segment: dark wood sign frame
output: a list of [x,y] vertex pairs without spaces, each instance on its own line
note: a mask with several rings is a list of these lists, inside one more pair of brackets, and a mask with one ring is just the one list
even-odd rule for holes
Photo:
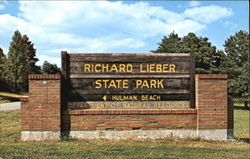
[[[70,53],[70,54],[63,50],[61,53],[62,63],[63,87],[62,93],[64,102],[74,101],[94,101],[95,97],[99,102],[101,97],[102,96],[111,94],[115,92],[115,94],[139,94],[162,93],[163,95],[162,101],[167,100],[179,100],[184,99],[190,101],[190,109],[195,107],[194,99],[195,99],[194,93],[195,83],[194,79],[195,75],[195,60],[193,54],[187,53],[164,53],[160,54],[148,53]],[[131,81],[134,79],[163,79],[170,84],[169,88],[163,89],[137,89],[136,91],[132,89],[123,89],[109,90],[105,89],[96,90],[88,88],[94,80],[94,79],[104,79],[128,79]],[[134,67],[135,72],[82,72],[82,68],[84,63],[97,64],[95,63],[106,64],[122,64],[132,63]],[[138,71],[140,65],[142,68],[141,64],[147,65],[148,64],[156,64],[156,63],[160,65],[166,63],[174,63],[176,66],[176,72],[169,72],[165,73],[161,72],[142,72]],[[86,99],[81,97],[89,95]],[[78,96],[73,93],[77,92]],[[100,96],[95,92],[99,92]]]

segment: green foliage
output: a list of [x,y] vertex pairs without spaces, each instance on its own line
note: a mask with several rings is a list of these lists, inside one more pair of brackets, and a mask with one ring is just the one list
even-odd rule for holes
[[60,68],[58,68],[56,64],[52,64],[47,61],[44,61],[43,65],[42,66],[42,73],[47,74],[60,74],[61,72]]
[[171,33],[170,33],[168,37],[164,36],[161,43],[158,43],[158,45],[159,45],[157,49],[152,51],[152,52],[157,53],[180,53],[181,43],[182,45],[181,40],[182,39],[178,37],[178,36],[179,35],[174,32],[173,32]]
[[3,76],[4,66],[5,60],[5,56],[2,49],[0,47],[0,78],[1,80]]
[[226,40],[224,45],[225,47],[225,51],[227,56],[225,62],[221,64],[220,68],[222,68],[229,75],[228,85],[229,87],[229,94],[237,98],[243,98],[246,103],[249,96],[249,79],[250,81],[249,72],[249,33],[245,31],[240,30],[240,31],[231,36]]
[[2,49],[0,47],[0,86],[1,84],[0,90],[5,90],[6,88],[6,78],[5,80],[6,73],[5,69],[6,65],[5,67],[6,59],[6,58],[4,54]]
[[223,52],[217,52],[215,46],[212,46],[210,42],[208,42],[208,38],[204,37],[197,37],[194,33],[190,33],[182,38],[179,38],[177,34],[173,32],[172,31],[168,37],[164,36],[161,43],[157,44],[159,45],[157,49],[152,51],[152,52],[157,53],[190,53],[195,54],[195,59],[196,73],[210,73],[218,71],[215,69],[220,63],[220,59],[223,55],[224,56]]
[[0,60],[2,57],[6,57],[5,56],[3,52],[2,48],[0,48]]
[[39,60],[35,57],[36,51],[33,45],[27,36],[26,34],[22,36],[20,32],[18,31],[19,30],[15,31],[10,44],[9,48],[6,71],[8,72],[7,77],[9,83],[13,91],[27,91],[28,85],[28,74],[35,73],[39,73],[39,68],[34,64]]
[[173,32],[168,37],[164,36],[162,40],[157,49],[151,52],[158,53],[191,53],[195,54],[195,67],[196,73],[224,73],[229,75],[228,86],[229,90],[229,94],[236,98],[241,98],[245,100],[245,105],[247,105],[247,100],[249,96],[249,83],[250,79],[249,72],[249,33],[244,31],[240,31],[229,37],[225,42],[225,52],[221,50],[216,50],[216,47],[209,42],[207,37],[198,37],[193,33],[189,33],[185,37],[179,38],[177,34]]

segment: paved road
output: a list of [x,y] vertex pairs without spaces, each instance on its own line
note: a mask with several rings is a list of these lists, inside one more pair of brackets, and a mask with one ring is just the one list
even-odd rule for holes
[[12,102],[10,103],[4,103],[0,104],[0,111],[5,111],[16,110],[20,109],[21,105],[20,102]]

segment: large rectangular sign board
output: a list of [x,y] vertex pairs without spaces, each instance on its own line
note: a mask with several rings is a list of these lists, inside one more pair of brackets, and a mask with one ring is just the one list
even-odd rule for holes
[[62,51],[62,72],[67,88],[63,90],[64,95],[67,99],[67,108],[70,109],[155,109],[188,108],[194,107],[194,57],[188,53],[164,53],[160,54],[148,53],[69,53]]

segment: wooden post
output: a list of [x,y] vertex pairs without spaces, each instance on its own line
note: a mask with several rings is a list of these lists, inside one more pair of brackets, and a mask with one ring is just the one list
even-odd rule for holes
[[62,106],[61,104],[62,110],[65,110],[66,108],[67,98],[68,94],[67,93],[69,89],[69,85],[68,81],[69,75],[69,56],[67,52],[68,51],[61,51],[61,62],[62,78],[62,93],[61,91],[62,99]]
[[61,51],[61,66],[63,78],[66,79],[68,78],[68,68],[67,70],[68,66],[67,68],[68,64],[68,55],[67,51]]
[[190,104],[191,108],[195,108],[195,57],[194,53],[190,53]]

